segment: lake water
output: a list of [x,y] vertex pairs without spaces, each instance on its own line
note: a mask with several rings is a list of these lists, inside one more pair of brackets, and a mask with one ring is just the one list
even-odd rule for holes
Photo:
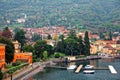
[[95,73],[93,74],[83,74],[83,71],[81,71],[81,72],[77,74],[73,71],[75,70],[66,70],[58,69],[48,68],[44,70],[46,71],[40,72],[32,77],[34,80],[120,80],[120,59],[101,59],[97,60],[92,60],[86,61],[82,61],[71,63],[69,64],[74,64],[78,65],[82,64],[85,65],[90,64],[95,66],[96,67],[106,67],[107,69],[108,65],[113,65],[117,72],[118,72],[117,74],[113,74],[108,70],[95,70]]

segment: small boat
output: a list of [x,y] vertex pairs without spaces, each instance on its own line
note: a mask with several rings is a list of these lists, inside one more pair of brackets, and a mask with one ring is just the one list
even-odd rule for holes
[[74,65],[71,65],[67,67],[67,69],[71,69],[71,70],[76,68],[78,66]]
[[87,65],[83,68],[87,69],[91,69],[95,67],[91,65]]
[[83,73],[86,74],[94,74],[95,70],[84,70]]

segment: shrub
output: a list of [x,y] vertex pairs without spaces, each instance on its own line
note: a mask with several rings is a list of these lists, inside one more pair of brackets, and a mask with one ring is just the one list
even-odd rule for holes
[[65,56],[65,54],[57,52],[54,54],[55,59],[56,58],[57,58]]
[[16,62],[12,63],[12,66],[17,66],[21,64],[21,62]]
[[25,66],[29,65],[29,63],[26,63],[22,64],[18,66],[13,67],[8,70],[7,73],[11,74],[16,71],[20,69]]
[[7,65],[4,67],[9,68],[7,69],[14,67],[11,65]]

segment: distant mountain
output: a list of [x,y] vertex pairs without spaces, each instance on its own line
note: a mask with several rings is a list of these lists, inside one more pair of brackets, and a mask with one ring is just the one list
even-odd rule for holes
[[[33,27],[52,26],[56,26],[54,25],[61,26],[73,26],[82,28],[83,26],[94,27],[112,26],[114,25],[119,26],[120,24],[113,24],[113,22],[115,23],[120,21],[120,0],[0,0],[0,25],[3,26],[7,25],[12,26],[16,26]],[[26,19],[25,23],[18,24],[16,20],[20,18],[26,18]],[[10,19],[10,24],[9,22]]]

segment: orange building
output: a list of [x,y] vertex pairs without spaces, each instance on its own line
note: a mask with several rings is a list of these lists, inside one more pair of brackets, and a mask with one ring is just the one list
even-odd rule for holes
[[15,41],[13,42],[15,50],[13,62],[19,61],[24,62],[30,62],[28,63],[32,64],[32,52],[23,52],[25,53],[21,52],[20,51],[20,45],[18,41]]
[[32,64],[32,53],[30,52],[27,52],[23,53],[16,53],[14,54],[14,58],[13,62],[19,61],[24,62],[30,62],[28,63]]
[[5,44],[0,43],[0,67],[1,69],[4,68],[5,64]]

